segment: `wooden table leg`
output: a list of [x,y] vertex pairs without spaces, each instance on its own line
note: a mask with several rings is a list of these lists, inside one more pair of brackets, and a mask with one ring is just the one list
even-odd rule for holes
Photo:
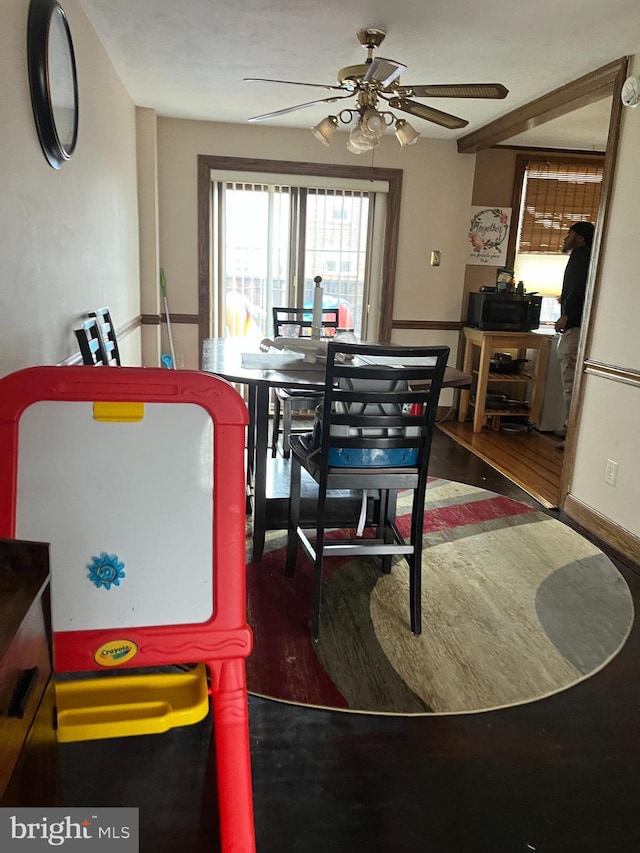
[[[466,420],[469,408],[470,393],[470,389],[461,389],[459,406],[458,421],[462,423]],[[465,348],[463,366],[463,373],[471,375],[472,368],[473,345],[469,340],[465,340]]]
[[246,482],[246,511],[249,516],[253,510],[252,494],[255,470],[255,445],[256,423],[256,389],[255,385],[248,385],[248,401],[249,423],[247,429]]
[[254,501],[253,512],[253,560],[260,560],[264,549],[266,526],[266,485],[269,417],[269,387],[265,385],[259,385],[257,389],[255,411],[255,460],[253,490]]
[[534,424],[539,422],[544,399],[545,392],[551,341],[543,339],[537,351],[537,355],[534,374],[535,378],[529,420]]
[[482,344],[480,350],[480,358],[478,372],[473,423],[473,433],[480,432],[484,424],[486,403],[486,395],[488,387],[488,377],[493,344],[491,336],[485,335],[482,340]]

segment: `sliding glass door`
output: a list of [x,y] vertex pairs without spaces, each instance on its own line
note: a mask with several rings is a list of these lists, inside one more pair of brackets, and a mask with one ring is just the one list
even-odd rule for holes
[[385,192],[340,187],[293,185],[287,183],[222,180],[213,176],[212,279],[213,326],[218,336],[233,335],[258,339],[272,335],[272,306],[312,307],[314,278],[321,275],[324,292],[323,304],[326,309],[337,309],[340,327],[354,330],[358,337],[375,339],[381,268],[381,240],[376,238],[384,227]]

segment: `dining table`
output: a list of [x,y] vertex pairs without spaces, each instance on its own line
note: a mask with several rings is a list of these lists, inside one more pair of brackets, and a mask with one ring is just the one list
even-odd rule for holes
[[[252,514],[252,560],[261,560],[267,530],[287,529],[288,496],[267,497],[267,470],[269,461],[269,410],[271,389],[279,387],[322,391],[325,384],[325,366],[322,360],[308,361],[302,354],[274,349],[262,352],[259,341],[241,337],[204,338],[202,350],[202,370],[211,373],[232,383],[247,386],[246,396],[249,416],[246,465],[247,513]],[[455,368],[446,367],[442,388],[470,388],[471,377]],[[304,488],[301,504],[301,523],[314,521],[315,500],[312,493],[305,494]],[[327,523],[342,525],[346,504],[340,501],[340,516],[327,518]],[[360,505],[360,497],[354,494],[353,504],[356,511]],[[331,515],[329,502],[327,512]]]

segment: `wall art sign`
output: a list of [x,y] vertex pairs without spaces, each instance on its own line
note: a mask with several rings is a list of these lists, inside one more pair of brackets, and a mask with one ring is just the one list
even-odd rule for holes
[[496,207],[472,206],[471,211],[470,223],[467,236],[468,245],[467,264],[504,266],[506,259],[507,246],[511,217],[511,208]]

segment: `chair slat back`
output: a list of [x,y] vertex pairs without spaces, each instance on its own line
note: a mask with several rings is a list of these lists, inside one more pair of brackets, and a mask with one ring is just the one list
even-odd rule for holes
[[107,363],[107,356],[103,344],[99,328],[95,317],[91,317],[84,321],[80,327],[74,330],[78,343],[84,365],[95,366],[105,366]]
[[95,317],[102,341],[102,345],[105,356],[105,365],[117,366],[121,366],[120,355],[115,331],[109,309],[108,307],[103,307],[93,312],[89,312],[89,317]]
[[[419,467],[428,456],[446,363],[449,356],[449,347],[405,347],[329,342],[327,355],[326,386],[322,415],[320,450],[321,458],[328,458],[329,465],[346,463],[335,461],[335,449],[350,450],[344,458],[359,460],[366,458],[375,450],[412,449],[414,454],[403,453],[397,456],[402,462]],[[382,465],[385,458],[383,453],[379,458]]]
[[[312,322],[312,313],[311,309],[295,307],[272,307],[274,337],[282,335],[282,325],[295,324],[300,326],[299,336],[303,337],[307,337],[311,335]],[[325,336],[334,334],[338,327],[338,309],[323,309],[321,317],[322,330],[332,330],[334,331],[324,332]]]

